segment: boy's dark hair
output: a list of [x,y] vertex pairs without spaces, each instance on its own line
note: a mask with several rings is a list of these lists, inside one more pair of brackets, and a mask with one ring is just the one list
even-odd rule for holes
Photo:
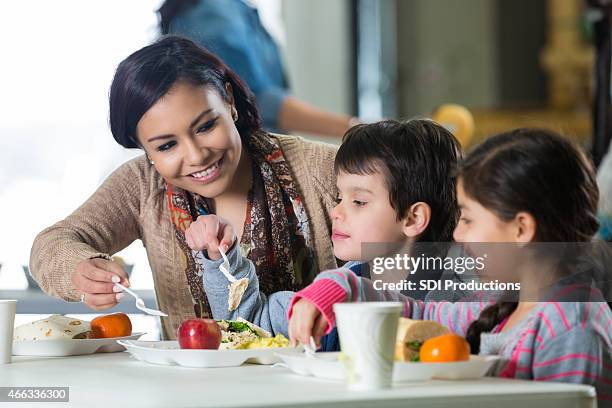
[[358,125],[350,129],[345,135],[335,158],[335,171],[353,174],[372,174],[381,172],[384,176],[391,206],[395,210],[398,220],[404,217],[410,206],[417,202],[427,203],[431,209],[431,218],[428,226],[417,240],[423,242],[448,242],[452,240],[452,235],[459,216],[459,210],[456,198],[454,171],[462,155],[460,145],[454,136],[442,126],[430,120],[416,119],[403,122],[388,120],[375,123]]

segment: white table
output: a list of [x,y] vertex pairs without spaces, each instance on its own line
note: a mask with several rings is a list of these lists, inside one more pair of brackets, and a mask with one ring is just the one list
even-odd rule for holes
[[[379,408],[404,407],[462,407],[529,408],[595,407],[594,389],[588,386],[552,383],[544,383],[488,378],[477,381],[432,381],[399,385],[392,389],[374,392],[351,392],[346,389],[344,383],[294,375],[285,368],[251,365],[232,368],[203,369],[152,365],[132,359],[127,352],[58,358],[13,357],[13,364],[0,365],[0,386],[70,386],[70,403],[52,403],[53,407],[71,406],[98,407],[306,407],[326,408],[373,407]],[[0,403],[0,408],[49,405],[29,403]]]

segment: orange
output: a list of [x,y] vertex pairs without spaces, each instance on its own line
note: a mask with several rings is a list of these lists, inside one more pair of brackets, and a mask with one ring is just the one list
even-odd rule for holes
[[463,337],[453,334],[446,334],[444,335],[438,336],[425,341],[421,347],[419,353],[421,362],[449,362],[469,360],[470,352],[470,347],[468,342]]
[[91,338],[105,338],[129,336],[132,332],[132,325],[128,316],[122,312],[98,317],[91,321]]

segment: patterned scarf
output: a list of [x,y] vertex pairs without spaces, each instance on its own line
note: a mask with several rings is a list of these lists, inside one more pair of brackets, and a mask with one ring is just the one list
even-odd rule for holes
[[[251,137],[248,146],[253,166],[253,183],[247,199],[247,214],[240,246],[243,255],[254,263],[261,291],[268,295],[277,291],[288,290],[295,291],[301,289],[313,280],[317,270],[308,218],[300,195],[296,188],[288,166],[278,142],[266,134],[261,133]],[[197,317],[211,316],[210,306],[206,297],[198,264],[194,260],[194,255],[186,242],[184,233],[196,215],[212,213],[206,198],[166,184],[167,195],[171,218],[179,244],[187,259],[186,275],[192,297],[195,301],[194,310]]]

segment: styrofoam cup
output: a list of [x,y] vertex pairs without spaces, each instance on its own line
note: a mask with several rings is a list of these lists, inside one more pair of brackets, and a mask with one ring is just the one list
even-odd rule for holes
[[347,381],[350,389],[359,390],[371,390],[387,388],[391,387],[394,361],[394,348],[399,317],[402,309],[402,304],[398,302],[364,302],[360,303],[339,303],[334,305],[341,348],[341,359],[345,368]]
[[13,333],[16,310],[16,306],[17,300],[8,300],[0,299],[0,364],[6,364],[11,362],[13,339]]

